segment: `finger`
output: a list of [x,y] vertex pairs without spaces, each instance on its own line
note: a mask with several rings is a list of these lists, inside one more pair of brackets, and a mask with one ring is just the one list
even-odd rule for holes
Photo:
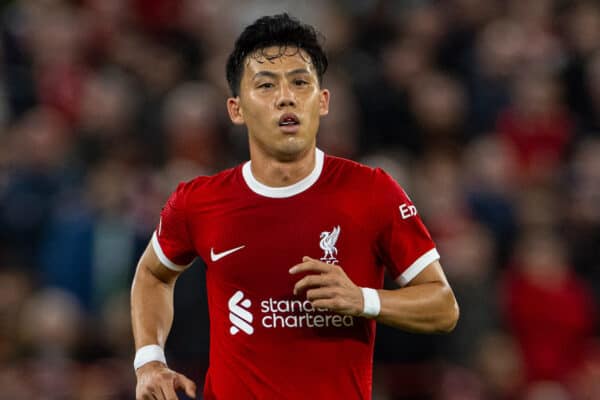
[[158,396],[155,391],[151,390],[149,390],[145,392],[142,395],[141,399],[144,400],[161,400],[161,397]]
[[181,374],[177,374],[177,376],[175,384],[177,388],[183,388],[187,396],[192,398],[196,398],[196,384],[191,380],[185,376]]
[[293,292],[296,295],[307,289],[315,287],[319,287],[331,285],[333,283],[330,277],[326,275],[308,275],[301,279],[295,284]]
[[150,393],[143,393],[143,394],[136,396],[136,400],[155,400],[155,397]]
[[324,309],[332,311],[339,311],[343,308],[339,302],[338,300],[332,298],[328,298],[326,299],[320,299],[312,301],[311,302],[313,308],[318,309]]
[[315,300],[324,299],[328,299],[334,297],[335,294],[333,290],[329,287],[319,287],[321,288],[316,288],[307,290],[306,295],[306,299],[312,302]]
[[290,274],[296,274],[304,272],[312,272],[325,273],[331,270],[331,265],[321,262],[317,260],[311,259],[308,257],[304,257],[303,260],[307,260],[303,262],[294,266],[289,270]]
[[146,387],[145,388],[138,390],[142,393],[139,393],[136,397],[136,399],[147,400],[158,400],[162,398],[157,394],[156,393],[157,390],[160,391],[160,388]]
[[174,382],[172,381],[166,381],[168,382],[164,382],[161,386],[161,391],[162,397],[157,397],[161,400],[163,399],[166,400],[178,400],[178,398],[175,391]]

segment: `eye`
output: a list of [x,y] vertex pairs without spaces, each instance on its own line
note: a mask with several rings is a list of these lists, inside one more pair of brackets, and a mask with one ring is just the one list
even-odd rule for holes
[[295,79],[294,82],[295,85],[298,86],[303,86],[308,85],[308,81],[301,79]]
[[264,82],[266,83],[262,83],[257,86],[260,89],[269,89],[274,87],[274,84],[269,82]]

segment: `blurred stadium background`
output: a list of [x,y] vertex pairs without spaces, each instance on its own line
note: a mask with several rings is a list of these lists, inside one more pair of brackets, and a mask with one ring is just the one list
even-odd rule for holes
[[[600,3],[596,1],[530,0],[330,0],[326,1],[90,0],[26,0],[1,2],[0,83],[0,399],[134,399],[133,350],[129,319],[128,293],[135,263],[153,231],[163,202],[179,181],[234,165],[247,158],[246,133],[230,124],[225,112],[224,61],[242,27],[260,15],[288,11],[322,30],[332,65],[324,82],[332,91],[332,114],[323,120],[319,140],[324,151],[386,168],[411,194],[439,246],[443,264],[461,305],[462,317],[455,332],[448,336],[415,336],[379,326],[375,359],[373,399],[494,400],[531,400],[600,399],[600,355],[598,313],[600,302]],[[207,360],[207,316],[201,264],[183,275],[176,290],[176,319],[166,352],[171,365],[201,383]]]

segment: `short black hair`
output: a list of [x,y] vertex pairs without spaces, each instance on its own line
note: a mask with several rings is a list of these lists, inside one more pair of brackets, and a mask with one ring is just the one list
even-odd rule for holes
[[319,84],[322,84],[322,78],[328,66],[328,61],[322,46],[323,36],[313,27],[303,23],[287,14],[287,13],[270,16],[263,16],[250,25],[246,27],[237,39],[233,50],[228,59],[226,67],[226,75],[230,90],[233,96],[238,96],[246,57],[267,47],[280,46],[279,55],[289,54],[286,50],[290,47],[296,47],[298,51],[303,50],[309,55],[318,77]]

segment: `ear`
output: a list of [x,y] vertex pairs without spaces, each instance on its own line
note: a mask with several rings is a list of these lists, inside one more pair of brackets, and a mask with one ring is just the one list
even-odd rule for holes
[[320,102],[319,108],[320,116],[324,116],[328,115],[329,111],[329,106],[330,94],[329,90],[323,88],[320,92]]
[[231,97],[227,99],[227,108],[229,116],[232,122],[237,125],[243,125],[245,122],[242,109],[241,110],[240,100],[239,96],[237,97]]

